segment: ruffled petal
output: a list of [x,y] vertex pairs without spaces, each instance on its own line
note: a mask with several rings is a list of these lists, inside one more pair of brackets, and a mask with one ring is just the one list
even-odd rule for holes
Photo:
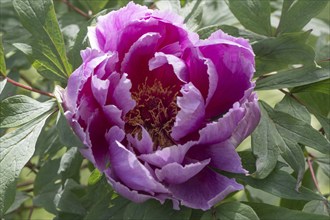
[[128,150],[119,142],[115,140],[115,143],[111,144],[110,151],[110,160],[112,169],[115,171],[115,174],[118,178],[123,183],[131,189],[136,190],[147,192],[153,195],[156,193],[168,193],[168,190],[161,184],[154,179],[150,173],[137,158],[132,152]]
[[165,54],[161,52],[156,52],[154,58],[150,59],[149,62],[149,70],[151,71],[165,64],[167,64],[171,65],[175,74],[179,80],[186,83],[188,80],[188,74],[186,66],[184,61],[177,57],[173,55],[167,54]]
[[135,149],[137,149],[140,154],[147,154],[152,153],[153,149],[153,142],[148,132],[141,126],[142,132],[142,136],[141,140],[138,140],[137,134],[135,137],[132,137],[132,135],[127,135],[127,139],[132,145]]
[[248,173],[242,166],[241,159],[236,151],[236,147],[228,140],[221,143],[212,145],[197,145],[191,148],[187,154],[187,158],[188,157],[192,159],[202,161],[200,160],[211,159],[209,166],[225,171],[235,173]]
[[214,205],[225,198],[226,196],[232,192],[243,189],[243,186],[237,183],[234,179],[230,179],[224,176],[220,175],[209,169],[205,168],[195,176],[187,181],[181,184],[177,184],[169,185],[169,188],[174,197],[180,200],[182,205],[196,209],[208,210]]
[[183,145],[176,145],[157,150],[150,154],[143,154],[137,157],[140,159],[148,163],[158,167],[162,167],[170,163],[179,163],[181,164],[187,152],[190,148],[196,142],[188,142]]
[[103,16],[99,16],[97,22],[97,26],[88,29],[88,37],[90,41],[91,47],[103,51],[116,51],[118,46],[121,46],[118,43],[118,35],[127,25],[133,21],[143,18],[147,15],[152,13],[152,10],[149,10],[147,7],[138,5],[132,2],[130,2],[127,6],[120,9],[116,11],[113,11]]
[[197,45],[204,57],[209,59],[213,62],[218,74],[219,81],[216,89],[206,108],[206,114],[208,118],[218,117],[220,115],[226,112],[233,104],[244,96],[244,92],[252,86],[251,79],[255,70],[254,67],[254,54],[250,47],[246,47],[247,43],[239,44],[246,41],[242,39],[238,40],[233,40],[236,38],[226,37],[226,35],[220,31],[218,31],[208,39],[200,42]]
[[207,159],[200,162],[197,162],[184,165],[184,166],[180,164],[176,163],[171,163],[166,165],[160,169],[156,169],[155,171],[156,175],[160,181],[165,181],[166,183],[173,184],[180,184],[187,181],[188,180],[200,172],[203,168],[209,164],[210,160],[211,159]]
[[188,134],[194,132],[200,128],[204,121],[205,112],[204,99],[200,93],[192,83],[187,83],[189,84],[184,85],[181,91],[182,97],[177,97],[177,105],[179,106],[180,110],[176,116],[176,120],[172,129],[171,135],[175,140],[179,140],[184,137]]
[[129,51],[127,52],[121,65],[121,72],[127,73],[129,78],[132,82],[133,86],[137,87],[139,84],[143,83],[148,76],[151,77],[149,73],[149,69],[148,62],[153,56],[156,50],[158,44],[161,37],[159,33],[146,33],[139,38],[131,47]]

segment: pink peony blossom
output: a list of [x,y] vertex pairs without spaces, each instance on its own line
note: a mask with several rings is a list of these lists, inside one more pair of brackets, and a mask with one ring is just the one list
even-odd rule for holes
[[153,198],[163,202],[167,199],[172,200],[175,208],[180,204],[191,208],[207,210],[223,199],[230,193],[244,188],[234,180],[215,172],[213,168],[234,173],[246,173],[235,149],[254,129],[259,122],[260,114],[256,95],[253,91],[254,85],[251,81],[254,71],[254,54],[247,40],[230,36],[219,30],[215,32],[206,40],[200,40],[198,35],[187,30],[181,17],[173,13],[150,9],[130,2],[126,7],[99,17],[96,26],[89,28],[88,33],[91,47],[81,52],[83,63],[71,76],[63,96],[66,118],[86,147],[80,152],[107,176],[108,181],[119,194],[135,202],[141,202]]

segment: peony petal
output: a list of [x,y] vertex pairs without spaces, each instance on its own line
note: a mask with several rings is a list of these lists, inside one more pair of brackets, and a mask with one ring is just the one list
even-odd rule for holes
[[114,105],[107,105],[102,107],[105,117],[106,118],[108,123],[112,125],[114,125],[120,127],[122,129],[124,128],[124,124],[125,124],[121,117],[122,115],[122,110],[120,110]]
[[187,154],[187,158],[188,157],[192,159],[199,160],[211,159],[209,166],[225,171],[235,173],[245,173],[249,172],[242,168],[241,160],[238,154],[235,150],[236,146],[232,144],[229,140],[228,140],[221,143],[212,145],[197,145],[191,148]]
[[133,86],[137,86],[145,81],[145,80],[149,75],[149,71],[148,62],[153,56],[159,43],[159,39],[162,37],[157,33],[148,33],[143,35],[132,45],[130,49],[126,54],[122,63],[121,68],[121,72],[127,73],[129,78],[132,82]]
[[192,83],[187,83],[181,90],[182,97],[177,97],[177,104],[180,109],[176,117],[176,120],[172,129],[171,135],[175,140],[179,140],[189,134],[199,129],[203,125],[204,121],[205,112],[204,99],[200,93]]
[[174,72],[178,79],[186,83],[188,80],[188,74],[186,66],[184,61],[177,57],[173,55],[167,54],[165,54],[161,52],[156,52],[154,58],[150,59],[149,62],[149,70],[151,71],[159,67],[165,65],[163,64],[168,64],[172,66]]
[[234,146],[238,146],[245,138],[251,134],[258,124],[261,116],[260,109],[258,103],[258,99],[256,93],[251,93],[253,89],[253,88],[250,89],[246,91],[246,95],[250,96],[246,98],[244,97],[241,106],[246,109],[246,113],[242,119],[239,123],[237,127],[234,131],[230,140],[231,142]]
[[190,148],[195,142],[188,142],[183,145],[175,145],[158,150],[150,154],[143,154],[137,157],[140,159],[148,163],[158,167],[162,167],[170,163],[182,163],[183,160],[187,152]]
[[104,80],[100,79],[95,75],[92,76],[91,84],[92,92],[94,97],[97,101],[100,106],[104,106],[106,104],[108,92],[108,88],[110,83],[108,79]]
[[130,23],[136,20],[143,18],[148,14],[152,14],[152,10],[149,10],[147,7],[138,5],[131,2],[126,6],[116,11],[113,11],[103,16],[99,16],[97,20],[97,26],[92,28],[88,28],[88,37],[90,41],[91,46],[96,49],[104,51],[116,51],[118,45],[118,36],[121,31]]
[[244,92],[251,87],[251,79],[255,70],[254,67],[254,54],[250,47],[246,47],[246,44],[242,45],[240,44],[242,40],[231,41],[235,38],[226,37],[223,39],[215,37],[227,36],[220,31],[219,32],[207,40],[201,41],[197,45],[204,57],[209,59],[213,62],[219,76],[219,81],[216,90],[206,108],[206,114],[208,118],[216,117],[227,111],[233,104],[244,96]]
[[237,126],[244,116],[245,112],[245,109],[239,107],[238,103],[231,109],[221,118],[216,121],[217,122],[208,123],[204,128],[199,131],[200,138],[198,142],[200,144],[205,145],[212,144],[216,144],[224,141],[228,139],[232,136],[233,131],[235,130]]
[[160,181],[165,181],[166,183],[173,184],[180,184],[187,181],[188,180],[200,172],[203,168],[209,164],[210,160],[211,159],[207,159],[202,161],[184,165],[184,166],[180,164],[176,163],[171,163],[166,165],[160,169],[156,169],[155,171],[156,175]]
[[206,168],[189,180],[181,184],[175,185],[169,185],[169,188],[175,198],[181,200],[181,204],[191,208],[198,209],[207,210],[217,203],[222,200],[229,194],[232,192],[243,189],[243,186],[237,183],[234,179],[230,179],[224,176],[220,175],[209,169]]
[[130,90],[132,86],[131,80],[127,79],[127,74],[122,74],[121,76],[118,72],[114,72],[110,75],[109,79],[110,83],[108,94],[108,102],[109,104],[113,104],[119,108],[121,111],[122,109],[122,114],[124,115],[129,111],[134,108],[136,102],[132,99],[130,91]]
[[140,140],[139,141],[137,135],[134,137],[131,136],[133,135],[127,135],[127,139],[132,145],[135,149],[137,149],[140,154],[147,154],[152,153],[153,149],[153,142],[148,132],[141,126],[142,132],[142,139]]
[[150,173],[147,168],[145,168],[133,153],[125,148],[120,142],[116,141],[111,145],[110,150],[110,160],[112,169],[115,171],[115,175],[127,186],[132,189],[147,192],[153,195],[155,193],[166,193],[169,191],[165,187],[154,179]]

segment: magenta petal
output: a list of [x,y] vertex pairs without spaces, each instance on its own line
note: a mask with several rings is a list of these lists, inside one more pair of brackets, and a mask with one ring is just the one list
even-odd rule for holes
[[94,97],[101,106],[105,105],[107,98],[109,84],[110,84],[109,80],[106,79],[106,80],[99,79],[96,75],[93,75],[92,78],[91,82],[91,86]]
[[246,109],[245,115],[244,116],[233,133],[231,139],[230,138],[231,144],[232,142],[234,146],[238,146],[245,138],[251,134],[258,124],[261,116],[260,109],[258,103],[258,99],[256,93],[251,93],[253,89],[252,87],[251,89],[247,90],[246,93],[247,98],[244,97],[241,105]]
[[137,203],[141,203],[144,202],[149,199],[154,198],[153,196],[148,195],[139,193],[138,191],[129,189],[128,187],[118,181],[114,180],[111,176],[112,176],[110,170],[111,169],[109,169],[105,171],[106,176],[108,181],[112,186],[114,190],[124,197],[131,200],[132,201]]
[[160,181],[165,181],[166,183],[173,184],[180,184],[187,181],[188,180],[200,172],[203,168],[209,164],[210,160],[211,159],[207,159],[200,162],[196,162],[189,164],[183,165],[176,163],[171,163],[166,165],[160,169],[156,169],[155,171],[156,175]]
[[182,97],[179,96],[177,99],[177,103],[180,109],[176,117],[176,120],[172,129],[171,135],[175,140],[179,140],[188,134],[195,131],[200,128],[204,121],[205,112],[204,99],[200,93],[192,83],[187,83],[189,84],[184,85],[181,91]]
[[111,12],[103,16],[99,16],[98,19],[97,26],[92,28],[88,28],[88,35],[90,42],[92,48],[98,49],[104,51],[113,51],[117,50],[118,42],[118,36],[123,29],[130,23],[136,20],[138,20],[146,16],[146,14],[153,12],[146,7],[138,5],[131,2],[125,7],[124,7],[119,10]]
[[132,145],[135,149],[137,149],[140,154],[147,154],[152,153],[153,149],[153,142],[148,132],[141,126],[142,132],[142,139],[140,140],[139,141],[137,135],[134,137],[131,136],[133,135],[127,135],[127,139]]
[[121,117],[122,115],[122,111],[118,109],[115,105],[107,105],[102,107],[104,114],[109,124],[117,126],[121,128],[122,130],[124,127],[124,122]]
[[168,64],[172,66],[174,72],[178,79],[182,81],[183,82],[187,82],[188,80],[188,74],[186,66],[183,60],[173,55],[167,54],[165,54],[161,52],[156,52],[154,58],[153,58],[149,60],[149,70],[151,71],[165,64]]
[[190,148],[196,142],[188,142],[183,145],[176,145],[164,148],[156,151],[150,154],[143,154],[137,157],[140,159],[148,163],[158,167],[162,167],[170,163],[182,163],[183,160],[187,152]]
[[238,104],[237,102],[235,106],[233,107],[235,108],[230,109],[228,113],[226,114],[216,122],[213,122],[206,125],[199,133],[200,135],[199,144],[214,144],[219,143],[228,139],[232,136],[232,134],[243,117],[245,113],[244,109],[239,107]]
[[132,99],[130,91],[130,90],[132,86],[131,80],[127,79],[127,74],[122,74],[121,76],[118,72],[114,72],[110,75],[109,79],[110,83],[108,94],[108,98],[110,103],[116,105],[121,111],[122,109],[122,114],[125,115],[129,110],[133,109],[135,105],[135,101]]
[[166,193],[169,191],[165,187],[154,179],[150,173],[147,168],[145,168],[133,153],[125,148],[120,142],[116,141],[115,143],[111,145],[110,150],[110,160],[112,169],[116,172],[116,176],[127,186],[132,189],[147,192],[153,195],[155,193]]
[[229,140],[228,140],[221,143],[213,145],[196,145],[195,147],[191,148],[187,156],[195,160],[203,160],[209,158],[211,159],[209,166],[215,168],[225,171],[235,173],[245,173],[249,172],[242,167],[241,159],[236,151],[236,146],[232,144]]
[[181,184],[175,185],[170,185],[169,188],[175,198],[181,200],[181,204],[192,208],[206,210],[210,209],[214,205],[225,198],[225,197],[232,192],[243,189],[243,186],[237,183],[234,179],[230,179],[224,176],[220,175],[209,169],[205,168],[195,176],[187,181]]

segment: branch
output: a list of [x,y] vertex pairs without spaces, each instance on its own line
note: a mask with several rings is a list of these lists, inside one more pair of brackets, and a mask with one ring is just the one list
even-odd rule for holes
[[7,81],[15,86],[20,87],[27,90],[38,93],[44,95],[48,96],[52,98],[55,98],[55,95],[54,94],[39,90],[26,85],[20,83],[15,81],[8,77],[6,77]]
[[321,191],[319,187],[318,182],[315,175],[312,165],[312,159],[313,158],[309,157],[307,159],[308,166],[310,170],[313,181],[315,186],[320,194],[322,195]]
[[91,16],[75,6],[70,2],[67,0],[62,0],[63,4],[64,3],[70,8],[79,14],[86,18],[90,19],[91,17]]

